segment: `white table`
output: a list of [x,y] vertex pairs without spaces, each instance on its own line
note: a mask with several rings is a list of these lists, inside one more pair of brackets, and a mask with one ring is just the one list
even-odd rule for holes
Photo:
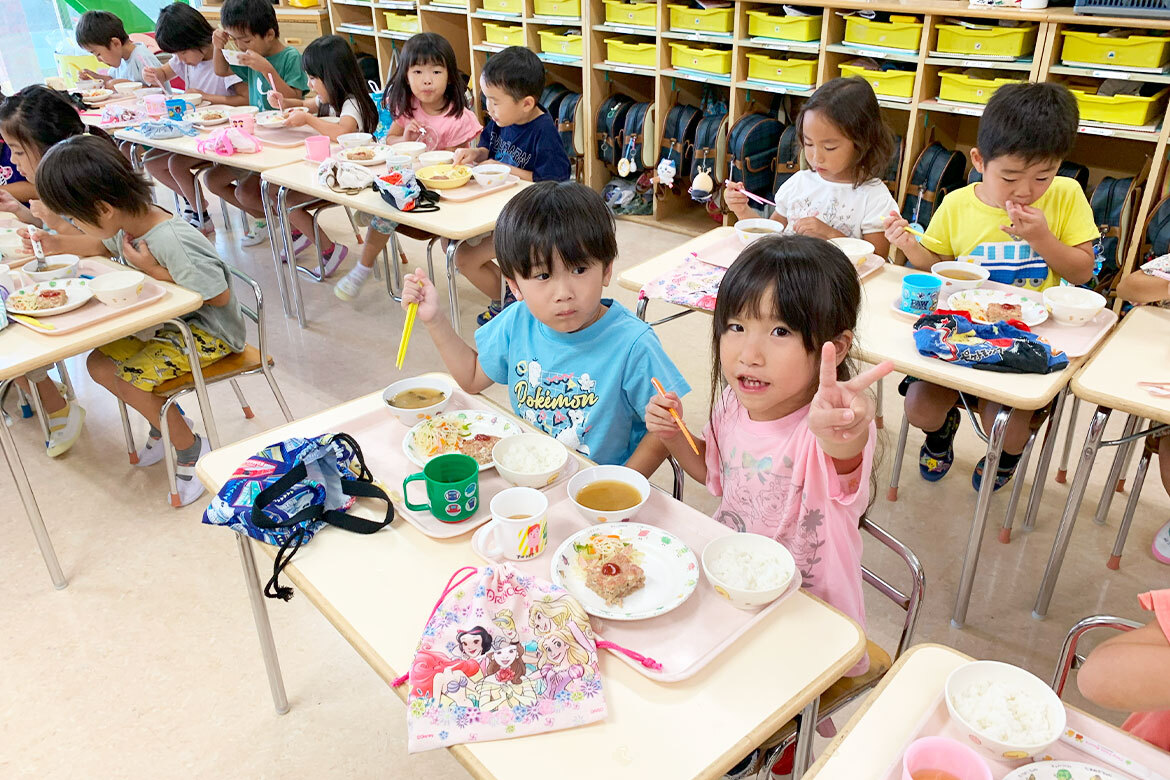
[[[691,679],[665,685],[651,680],[604,652],[600,661],[610,716],[602,723],[524,738],[455,746],[450,752],[479,780],[526,780],[555,777],[559,780],[632,780],[701,778],[714,780],[798,713],[809,706],[865,653],[865,637],[853,620],[800,591],[776,608],[773,614]],[[462,566],[483,564],[470,546],[470,534],[447,540],[431,539],[400,518],[388,529],[364,537],[326,526],[283,572],[388,684],[410,666],[424,623],[450,574]],[[384,406],[377,392],[213,452],[199,461],[197,473],[209,490],[216,490],[245,458],[270,442],[336,430],[348,420]],[[276,548],[256,543],[270,557]],[[404,687],[394,690],[403,699]]]

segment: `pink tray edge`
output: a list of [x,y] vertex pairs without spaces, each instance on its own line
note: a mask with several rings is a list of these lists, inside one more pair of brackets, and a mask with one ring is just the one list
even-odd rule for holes
[[[127,306],[116,308],[108,306],[94,299],[92,307],[88,304],[76,310],[45,320],[55,326],[55,330],[48,330],[25,323],[18,319],[14,321],[34,332],[51,337],[66,335],[156,302],[166,295],[166,289],[147,278],[144,284],[144,291],[137,301]],[[114,272],[118,270],[88,259],[82,259],[78,265],[79,271],[96,276]],[[57,324],[58,320],[71,317],[76,314],[84,314],[87,319],[62,326]],[[97,317],[89,317],[89,312],[101,312]]]

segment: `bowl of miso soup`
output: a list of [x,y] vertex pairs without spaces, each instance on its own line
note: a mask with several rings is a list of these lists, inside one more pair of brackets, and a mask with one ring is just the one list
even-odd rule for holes
[[410,427],[445,410],[450,401],[454,388],[452,383],[437,377],[424,376],[399,381],[392,384],[383,391],[383,401],[396,415],[403,424]]
[[580,471],[568,481],[567,490],[569,497],[583,517],[594,523],[621,522],[631,520],[646,502],[650,494],[650,482],[640,473],[627,467],[615,465],[602,465]]

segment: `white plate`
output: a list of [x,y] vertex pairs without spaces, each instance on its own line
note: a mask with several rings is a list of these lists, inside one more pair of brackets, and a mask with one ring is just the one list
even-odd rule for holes
[[203,126],[214,126],[228,122],[230,118],[226,111],[221,110],[219,111],[224,114],[218,119],[214,119],[206,120],[202,118],[202,112],[195,112],[191,121],[195,124]]
[[[524,432],[520,426],[503,415],[480,410],[455,410],[436,415],[430,420],[447,419],[468,424],[468,435],[485,434],[504,438]],[[406,455],[417,466],[422,467],[434,457],[444,453],[428,455],[415,445],[415,438],[419,429],[431,421],[425,420],[410,428],[403,440],[403,448]],[[494,462],[480,465],[480,470],[482,472],[495,466]]]
[[1003,780],[1092,780],[1096,778],[1100,780],[1127,780],[1129,776],[1114,770],[1110,770],[1084,763],[1057,760],[1032,763],[1011,772],[1005,776]]
[[[365,166],[372,166],[384,164],[391,155],[390,147],[383,145],[373,145],[368,147],[358,147],[340,150],[335,156],[339,160]],[[375,150],[375,155],[373,159],[367,160],[353,160],[348,157],[348,153],[366,148],[371,148]]]
[[[660,528],[637,522],[624,522],[591,526],[581,530],[566,539],[555,552],[551,566],[551,577],[554,583],[570,592],[589,614],[605,619],[628,621],[657,617],[674,609],[686,601],[695,590],[700,574],[700,568],[694,551],[676,536]],[[582,543],[594,534],[616,535],[642,553],[641,565],[645,575],[645,586],[624,598],[621,605],[609,604],[586,586],[584,572],[577,563],[577,555],[573,548],[574,543]]]
[[96,103],[109,100],[116,93],[109,89],[100,88],[88,91],[89,94],[82,93],[82,100],[88,103]]
[[72,278],[68,279],[57,279],[26,286],[15,291],[12,295],[23,294],[33,294],[45,289],[65,289],[67,296],[67,301],[64,305],[48,309],[29,311],[9,308],[9,312],[31,316],[38,318],[60,314],[75,310],[86,304],[93,296],[93,292],[89,288],[89,281],[82,279]]
[[277,129],[287,126],[288,121],[286,116],[280,111],[273,110],[258,112],[255,116],[256,126],[267,129]]
[[[971,290],[964,290],[951,294],[946,303],[946,308],[953,310],[969,310],[969,302],[975,302],[985,306],[992,303],[1009,304],[1015,304],[1022,307],[1022,319],[1030,328],[1042,323],[1048,319],[1048,313],[1043,304],[1016,292],[980,288]],[[972,318],[973,321],[988,324],[986,320]]]

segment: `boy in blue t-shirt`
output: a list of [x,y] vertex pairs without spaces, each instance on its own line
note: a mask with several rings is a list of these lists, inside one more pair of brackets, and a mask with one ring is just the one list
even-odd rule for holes
[[476,332],[476,350],[462,340],[441,311],[437,290],[421,269],[405,277],[402,305],[419,304],[417,316],[423,321],[445,364],[464,392],[479,393],[495,383],[508,385],[514,413],[576,451],[602,464],[624,464],[648,476],[665,460],[666,449],[656,437],[647,434],[642,410],[656,391],[651,380],[656,376],[666,388],[684,395],[690,390],[650,327],[617,302],[601,296],[608,284],[617,252],[614,219],[600,195],[576,182],[545,182],[523,189],[502,210],[495,235],[495,251],[517,302]]
[[[476,148],[458,149],[455,153],[455,164],[477,165],[489,161],[510,165],[513,174],[526,181],[566,181],[570,178],[571,167],[554,119],[547,114],[538,102],[545,83],[545,66],[532,51],[515,45],[490,56],[481,75],[480,84],[490,118],[483,130]],[[491,300],[488,310],[478,317],[479,325],[484,324],[515,298],[511,289],[504,300],[497,299],[501,288],[501,270],[492,260],[494,255],[492,243],[480,237],[459,246],[455,260],[460,271]]]

